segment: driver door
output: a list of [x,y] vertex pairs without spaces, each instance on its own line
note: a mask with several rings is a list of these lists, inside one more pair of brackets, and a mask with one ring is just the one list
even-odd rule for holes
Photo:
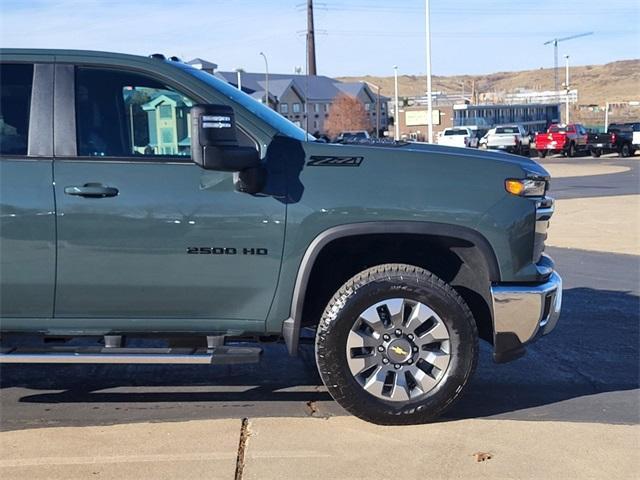
[[198,101],[147,75],[115,69],[60,65],[56,85],[74,99],[67,118],[57,114],[55,119],[77,125],[65,138],[57,138],[54,168],[58,242],[57,279],[55,317],[101,319],[99,326],[132,326],[117,319],[155,319],[139,323],[142,330],[152,324],[171,330],[191,330],[194,319],[218,320],[243,320],[262,325],[272,300],[279,272],[284,234],[285,205],[270,197],[256,197],[235,191],[232,173],[205,171],[194,164],[190,157],[190,107]]

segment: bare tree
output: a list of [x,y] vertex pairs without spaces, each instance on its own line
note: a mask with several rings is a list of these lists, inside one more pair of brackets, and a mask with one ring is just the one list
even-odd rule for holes
[[329,110],[328,118],[325,123],[325,129],[327,134],[333,139],[342,132],[349,131],[359,131],[364,130],[369,131],[371,128],[371,124],[366,112],[363,104],[357,99],[340,93],[335,99]]

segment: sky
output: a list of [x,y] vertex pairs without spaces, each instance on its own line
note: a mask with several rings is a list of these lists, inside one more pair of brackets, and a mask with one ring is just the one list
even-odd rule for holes
[[[89,49],[147,55],[155,52],[178,56],[185,60],[200,57],[218,64],[223,71],[240,67],[257,73],[265,70],[262,52],[268,57],[270,72],[289,73],[305,63],[306,0],[0,0],[0,47]],[[573,65],[600,64],[622,59],[640,58],[640,0],[431,0],[432,70],[434,75],[475,74],[553,67],[553,46],[543,44],[547,40],[588,32],[594,35],[559,43],[560,62],[569,53]],[[400,74],[422,74],[426,71],[425,46],[425,0],[319,0],[314,3],[318,73],[331,76],[366,75],[393,75],[393,66],[397,64]]]

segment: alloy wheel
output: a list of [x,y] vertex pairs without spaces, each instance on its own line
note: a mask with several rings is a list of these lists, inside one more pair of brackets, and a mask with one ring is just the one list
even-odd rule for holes
[[346,349],[348,365],[352,374],[365,391],[378,398],[390,401],[406,401],[422,396],[434,388],[443,377],[450,363],[450,337],[446,325],[435,311],[426,305],[417,301],[405,298],[392,298],[377,303],[368,308],[357,318],[348,335]]

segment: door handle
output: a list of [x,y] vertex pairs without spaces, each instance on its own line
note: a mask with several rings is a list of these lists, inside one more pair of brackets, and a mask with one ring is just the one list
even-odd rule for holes
[[65,194],[84,197],[87,198],[100,198],[113,197],[117,196],[119,192],[117,188],[109,187],[103,185],[99,183],[87,183],[81,186],[69,186],[64,189]]

